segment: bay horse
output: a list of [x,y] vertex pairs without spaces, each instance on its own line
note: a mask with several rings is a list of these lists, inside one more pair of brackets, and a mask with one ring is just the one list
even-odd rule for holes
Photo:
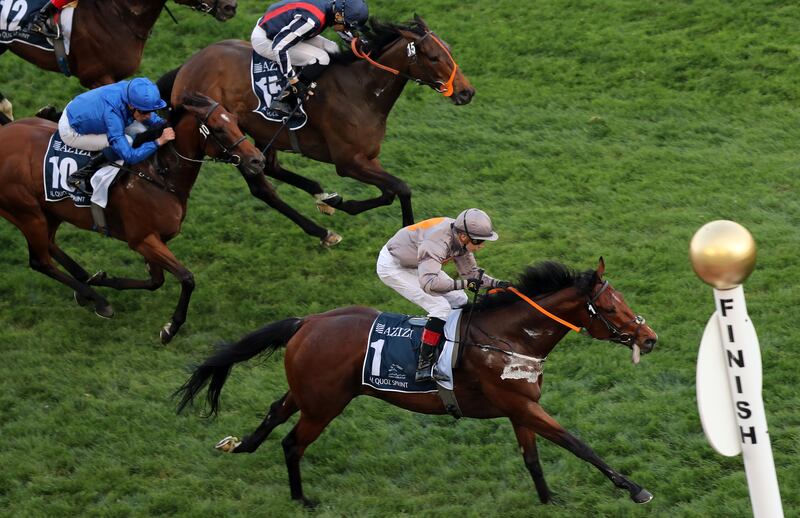
[[[605,263],[601,257],[598,269],[577,273],[559,263],[547,262],[526,269],[512,289],[491,293],[472,305],[465,306],[460,325],[462,352],[460,367],[453,371],[456,396],[463,416],[482,419],[509,417],[541,503],[552,500],[541,468],[535,440],[538,434],[595,466],[618,487],[627,490],[635,503],[646,503],[653,495],[609,466],[589,446],[566,430],[539,405],[542,387],[541,364],[568,331],[584,329],[592,338],[619,343],[632,349],[634,362],[654,348],[658,337],[641,316],[633,313],[620,294],[603,278]],[[282,442],[292,498],[306,505],[315,505],[303,495],[299,463],[306,449],[355,396],[369,395],[411,411],[429,414],[445,414],[445,407],[436,393],[381,392],[361,384],[361,371],[371,328],[379,312],[365,307],[347,307],[301,318],[290,318],[270,324],[233,343],[221,345],[218,351],[198,366],[176,395],[181,397],[177,412],[184,410],[210,381],[206,398],[212,415],[218,413],[221,391],[233,365],[265,352],[269,354],[285,345],[284,367],[290,390],[272,404],[259,428],[241,440],[229,436],[218,443],[217,448],[232,453],[253,453],[274,429],[300,410],[299,420]]]
[[[140,65],[145,44],[161,12],[165,8],[166,0],[80,0],[74,12],[68,64],[71,73],[79,79],[81,85],[90,89],[120,81],[134,74]],[[0,44],[0,55],[8,50],[44,70],[60,72],[54,52],[16,41],[9,44]],[[175,0],[175,2],[212,15],[219,21],[225,21],[234,16],[237,8],[237,0]]]
[[[163,98],[175,100],[186,90],[201,90],[218,99],[238,114],[243,131],[253,137],[266,156],[265,174],[304,190],[317,199],[317,206],[323,213],[331,214],[335,208],[352,215],[380,206],[391,204],[396,196],[400,199],[403,227],[414,223],[410,189],[407,184],[384,169],[378,159],[389,113],[409,80],[428,86],[447,97],[456,105],[468,104],[476,92],[454,60],[446,43],[430,30],[420,17],[406,25],[383,24],[371,19],[371,28],[363,32],[373,50],[369,55],[354,39],[352,50],[333,56],[332,62],[318,80],[315,94],[303,103],[310,120],[296,134],[296,145],[302,155],[317,161],[334,164],[338,175],[355,179],[379,188],[380,196],[366,200],[343,200],[339,196],[326,194],[320,184],[283,168],[278,161],[277,151],[293,151],[292,139],[280,124],[269,122],[253,111],[259,103],[251,88],[250,69],[252,48],[248,41],[228,40],[216,43],[198,52],[179,68],[167,73],[157,82]],[[251,193],[295,222],[308,234],[319,238],[325,246],[336,244],[341,238],[338,234],[324,229],[283,202],[264,176],[246,178]]]
[[[151,278],[143,280],[108,277],[104,271],[91,276],[56,244],[55,235],[61,223],[66,221],[79,228],[91,230],[94,223],[89,208],[77,207],[69,200],[45,202],[42,165],[50,138],[58,128],[54,123],[38,118],[22,119],[0,128],[0,214],[18,227],[27,240],[31,268],[72,288],[79,305],[93,303],[97,315],[108,318],[113,317],[113,307],[93,287],[106,286],[120,290],[129,289],[156,290],[164,284],[164,269],[174,275],[182,285],[179,300],[170,320],[160,331],[161,343],[169,343],[185,321],[189,302],[195,283],[193,275],[172,253],[165,243],[178,234],[186,214],[189,195],[205,155],[234,163],[251,174],[260,174],[264,162],[263,156],[238,129],[236,116],[208,96],[186,93],[173,118],[176,138],[171,145],[162,146],[153,158],[131,167],[123,167],[115,187],[110,190],[106,213],[109,236],[123,241],[144,257]],[[52,260],[65,268],[68,273],[61,271]]]

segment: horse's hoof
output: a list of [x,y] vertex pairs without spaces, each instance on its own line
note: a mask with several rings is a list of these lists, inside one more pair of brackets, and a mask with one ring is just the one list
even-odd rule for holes
[[342,236],[332,231],[328,231],[327,235],[321,240],[321,246],[328,248],[336,245],[342,240]]
[[312,500],[302,496],[301,500],[304,507],[310,509],[314,509],[318,507],[319,505],[320,504],[316,501]]
[[103,306],[95,306],[95,314],[102,318],[109,319],[114,316],[114,312],[113,307],[109,304]]
[[642,504],[647,503],[653,499],[653,495],[648,491],[646,489],[642,489],[638,494],[630,496],[635,503]]
[[242,443],[237,437],[233,436],[227,436],[221,440],[215,445],[215,449],[225,453],[231,453]]
[[175,335],[171,331],[171,322],[167,322],[162,328],[160,332],[160,339],[162,344],[165,345],[169,343]]
[[91,299],[84,297],[79,293],[76,291],[73,292],[75,302],[81,307],[85,307],[91,303]]
[[95,285],[98,280],[103,280],[107,278],[107,275],[105,271],[99,271],[87,279],[86,284],[89,285]]
[[335,212],[335,207],[340,204],[343,200],[341,196],[334,192],[335,193],[322,193],[314,195],[316,200],[316,206],[321,213],[327,215],[333,215]]

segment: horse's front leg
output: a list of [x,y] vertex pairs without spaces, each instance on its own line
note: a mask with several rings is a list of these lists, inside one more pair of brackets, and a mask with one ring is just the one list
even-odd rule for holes
[[312,236],[319,238],[322,246],[333,246],[341,241],[341,236],[334,232],[321,227],[309,219],[300,214],[281,199],[279,197],[275,189],[267,180],[264,174],[259,174],[254,176],[242,173],[250,189],[251,194],[260,199],[301,227],[303,231]]
[[335,206],[341,202],[341,197],[336,193],[328,193],[324,191],[321,185],[317,182],[288,170],[282,167],[278,161],[277,154],[274,150],[269,150],[266,159],[266,165],[264,170],[266,175],[298,188],[306,192],[315,198],[316,205],[319,211],[326,215],[333,215],[335,211]]
[[132,247],[143,256],[150,266],[152,275],[154,267],[157,275],[162,268],[173,274],[181,284],[181,291],[177,305],[170,321],[164,325],[160,333],[161,342],[166,345],[175,336],[186,319],[189,303],[195,284],[193,274],[184,266],[177,259],[162,240],[156,234],[150,234],[142,241]]
[[376,207],[391,204],[395,197],[399,197],[401,205],[403,226],[407,226],[414,223],[413,209],[411,203],[411,191],[406,183],[384,170],[377,159],[370,160],[356,157],[357,158],[344,162],[336,162],[336,171],[340,176],[349,177],[377,187],[381,190],[381,196],[370,199],[358,201],[343,201],[335,207],[351,215],[357,214]]
[[524,413],[509,417],[516,422],[520,422],[543,437],[568,450],[578,457],[592,464],[618,487],[628,491],[632,500],[637,503],[647,503],[654,497],[651,493],[613,469],[606,463],[585,443],[568,432],[537,403],[530,401],[524,406]]
[[525,464],[531,475],[539,497],[540,501],[545,504],[551,502],[551,496],[543,474],[543,471],[539,459],[535,433],[531,430],[521,425],[514,425],[514,429],[523,457]]

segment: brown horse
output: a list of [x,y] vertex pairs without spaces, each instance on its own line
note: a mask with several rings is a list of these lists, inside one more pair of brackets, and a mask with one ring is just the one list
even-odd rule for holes
[[[305,157],[335,165],[337,174],[376,186],[382,193],[377,198],[360,201],[343,201],[340,197],[327,195],[318,183],[282,168],[277,159],[277,151],[294,149],[289,135],[280,124],[268,122],[252,111],[258,106],[258,100],[252,92],[250,79],[251,47],[247,42],[232,40],[216,43],[200,51],[179,68],[168,73],[158,81],[164,99],[176,100],[185,90],[201,90],[218,99],[239,114],[241,129],[255,139],[257,145],[265,152],[267,163],[265,174],[300,188],[317,198],[317,204],[321,211],[331,214],[334,206],[349,214],[356,214],[379,206],[391,204],[396,196],[401,200],[403,226],[414,223],[410,189],[403,181],[385,171],[377,158],[385,133],[388,114],[409,80],[428,86],[448,97],[456,105],[467,104],[476,92],[450,55],[449,47],[418,17],[408,25],[379,24],[373,20],[365,35],[374,49],[367,59],[360,59],[352,50],[337,56],[317,82],[316,93],[305,102],[305,109],[310,117],[308,123],[296,133],[296,146]],[[284,203],[264,176],[246,178],[252,194],[294,221],[308,234],[320,238],[325,245],[335,244],[342,238],[319,226]]]
[[[94,227],[89,208],[79,208],[69,201],[47,202],[44,196],[42,164],[49,140],[56,130],[55,124],[38,118],[23,119],[0,128],[0,214],[19,228],[27,240],[30,267],[72,288],[80,305],[92,303],[98,316],[111,317],[114,312],[107,300],[91,286],[107,286],[117,289],[138,289],[157,290],[164,282],[164,269],[173,274],[182,283],[179,301],[170,321],[162,329],[160,335],[163,343],[169,342],[185,321],[190,297],[195,283],[192,273],[174,256],[165,243],[178,234],[187,211],[187,202],[204,156],[218,157],[238,164],[250,174],[259,174],[264,164],[263,155],[245,137],[238,128],[235,115],[226,111],[219,103],[205,96],[186,94],[174,118],[176,137],[174,144],[160,147],[155,158],[124,171],[127,175],[117,179],[117,187],[110,190],[107,210],[108,234],[125,242],[144,257],[151,277],[146,280],[110,278],[103,271],[91,276],[55,244],[55,235],[63,220],[88,231]],[[160,176],[154,173],[156,163],[165,165]],[[53,258],[70,273],[64,273],[54,264]]]
[[[119,81],[130,76],[139,68],[145,44],[161,12],[165,8],[166,0],[81,0],[75,9],[68,61],[70,72],[79,79],[82,86],[90,89]],[[0,54],[8,50],[39,67],[49,71],[60,71],[54,52],[45,50],[20,42],[15,42],[8,44],[0,44]],[[225,21],[235,15],[238,0],[175,0],[175,2],[210,14],[220,21]]]
[[[626,489],[637,504],[649,501],[653,495],[608,466],[590,447],[564,429],[540,406],[542,362],[570,329],[585,329],[592,338],[617,342],[633,349],[634,362],[638,362],[640,352],[647,353],[654,348],[658,336],[625,303],[621,294],[602,279],[605,266],[601,257],[598,269],[578,274],[558,263],[546,262],[526,270],[513,290],[490,294],[476,304],[465,306],[464,313],[472,315],[460,323],[463,351],[460,367],[454,371],[455,393],[464,417],[485,418],[509,417],[541,501],[545,503],[551,499],[539,461],[535,439],[537,433],[593,465],[620,488]],[[365,307],[348,307],[302,318],[292,318],[270,324],[231,344],[226,345],[199,366],[176,394],[183,395],[178,407],[181,412],[210,380],[207,398],[212,415],[218,411],[220,393],[233,365],[265,351],[270,353],[286,345],[284,365],[290,390],[270,406],[267,416],[255,431],[240,442],[231,436],[219,442],[217,448],[235,453],[254,452],[274,428],[300,410],[299,422],[282,441],[292,498],[310,504],[303,494],[299,464],[304,452],[330,422],[358,395],[370,395],[411,411],[432,414],[445,414],[445,407],[436,394],[383,392],[361,385],[361,371],[371,327],[379,312]]]

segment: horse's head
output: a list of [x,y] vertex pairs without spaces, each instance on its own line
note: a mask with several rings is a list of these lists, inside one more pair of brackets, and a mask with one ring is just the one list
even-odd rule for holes
[[593,277],[593,284],[587,296],[586,303],[586,317],[582,325],[593,338],[619,343],[632,349],[634,363],[638,363],[640,353],[649,353],[654,348],[658,338],[656,333],[645,323],[645,319],[640,315],[634,313],[625,301],[621,293],[615,290],[603,277],[605,267],[602,256],[599,261],[599,265]]
[[176,3],[189,6],[193,9],[210,14],[220,21],[225,21],[231,18],[236,14],[237,4],[237,0],[175,0]]
[[193,93],[187,93],[181,97],[179,105],[188,112],[194,115],[199,130],[199,134],[202,139],[203,153],[218,160],[234,164],[241,169],[244,174],[255,175],[262,173],[265,165],[264,155],[246,137],[238,127],[238,119],[236,115],[226,110],[220,103],[205,95]]
[[[431,31],[422,18],[416,16],[409,26],[372,24],[379,39],[383,39],[388,29],[400,37],[386,47],[386,51],[403,52],[407,61],[406,69],[408,73],[406,77],[420,84],[427,85],[451,99],[455,105],[463,105],[470,102],[475,93],[475,89],[461,71],[452,55],[448,44]],[[357,53],[360,58],[364,56]]]

